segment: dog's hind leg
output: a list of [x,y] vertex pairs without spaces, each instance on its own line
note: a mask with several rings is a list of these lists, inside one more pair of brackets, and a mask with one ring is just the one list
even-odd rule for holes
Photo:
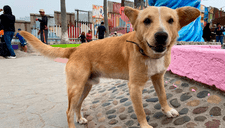
[[85,87],[84,88],[83,92],[78,103],[78,105],[75,109],[76,115],[76,121],[81,124],[86,123],[87,123],[87,120],[83,117],[81,115],[81,109],[82,103],[89,93],[92,87],[92,84],[86,83]]
[[83,120],[82,123],[87,123],[86,119],[82,118],[80,114],[80,107],[83,100],[86,96],[83,96],[83,98],[82,98],[82,94],[86,94],[87,93],[83,93],[86,88],[86,84],[89,76],[90,74],[90,72],[87,65],[86,67],[84,64],[80,64],[80,62],[78,66],[78,63],[76,64],[68,62],[66,66],[67,82],[68,103],[67,117],[68,124],[69,128],[75,128],[74,119],[74,113],[76,112],[77,119],[81,120]]
[[162,112],[168,117],[175,117],[179,115],[179,113],[174,109],[169,106],[167,102],[167,98],[164,86],[164,73],[160,74],[157,74],[151,77],[152,81],[158,97],[159,99],[160,104],[162,108]]

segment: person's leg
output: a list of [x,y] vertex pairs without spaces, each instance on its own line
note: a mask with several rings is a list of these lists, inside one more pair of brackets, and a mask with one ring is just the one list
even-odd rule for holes
[[24,52],[27,52],[27,45],[24,45]]
[[219,42],[219,36],[216,36],[216,42]]
[[220,40],[222,46],[223,44],[223,36],[220,36]]
[[11,56],[16,56],[11,44],[12,37],[14,34],[14,32],[13,32],[7,31],[9,32],[4,32],[4,39],[7,47],[9,51]]
[[48,30],[45,30],[45,36],[46,44],[48,44]]
[[43,30],[41,30],[40,35],[41,41],[44,43]]

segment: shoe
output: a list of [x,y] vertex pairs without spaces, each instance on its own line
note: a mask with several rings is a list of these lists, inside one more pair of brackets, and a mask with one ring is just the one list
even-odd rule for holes
[[16,59],[16,56],[8,56],[7,59]]

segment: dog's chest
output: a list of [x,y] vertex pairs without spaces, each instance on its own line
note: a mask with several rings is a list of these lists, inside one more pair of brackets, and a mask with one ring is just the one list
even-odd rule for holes
[[164,57],[163,57],[159,59],[150,59],[145,61],[145,65],[147,66],[148,74],[149,78],[150,77],[158,73],[161,73],[166,70],[164,59]]

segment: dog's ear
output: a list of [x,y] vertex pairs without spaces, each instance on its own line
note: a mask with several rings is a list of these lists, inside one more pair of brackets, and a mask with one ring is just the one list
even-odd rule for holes
[[191,7],[180,7],[182,8],[178,8],[176,9],[179,19],[180,28],[181,28],[186,25],[187,25],[193,21],[200,16],[200,12],[197,8]]
[[131,8],[131,7],[126,6],[124,9],[125,14],[129,19],[130,20],[132,25],[135,26],[135,24],[137,17],[139,13],[139,10]]

